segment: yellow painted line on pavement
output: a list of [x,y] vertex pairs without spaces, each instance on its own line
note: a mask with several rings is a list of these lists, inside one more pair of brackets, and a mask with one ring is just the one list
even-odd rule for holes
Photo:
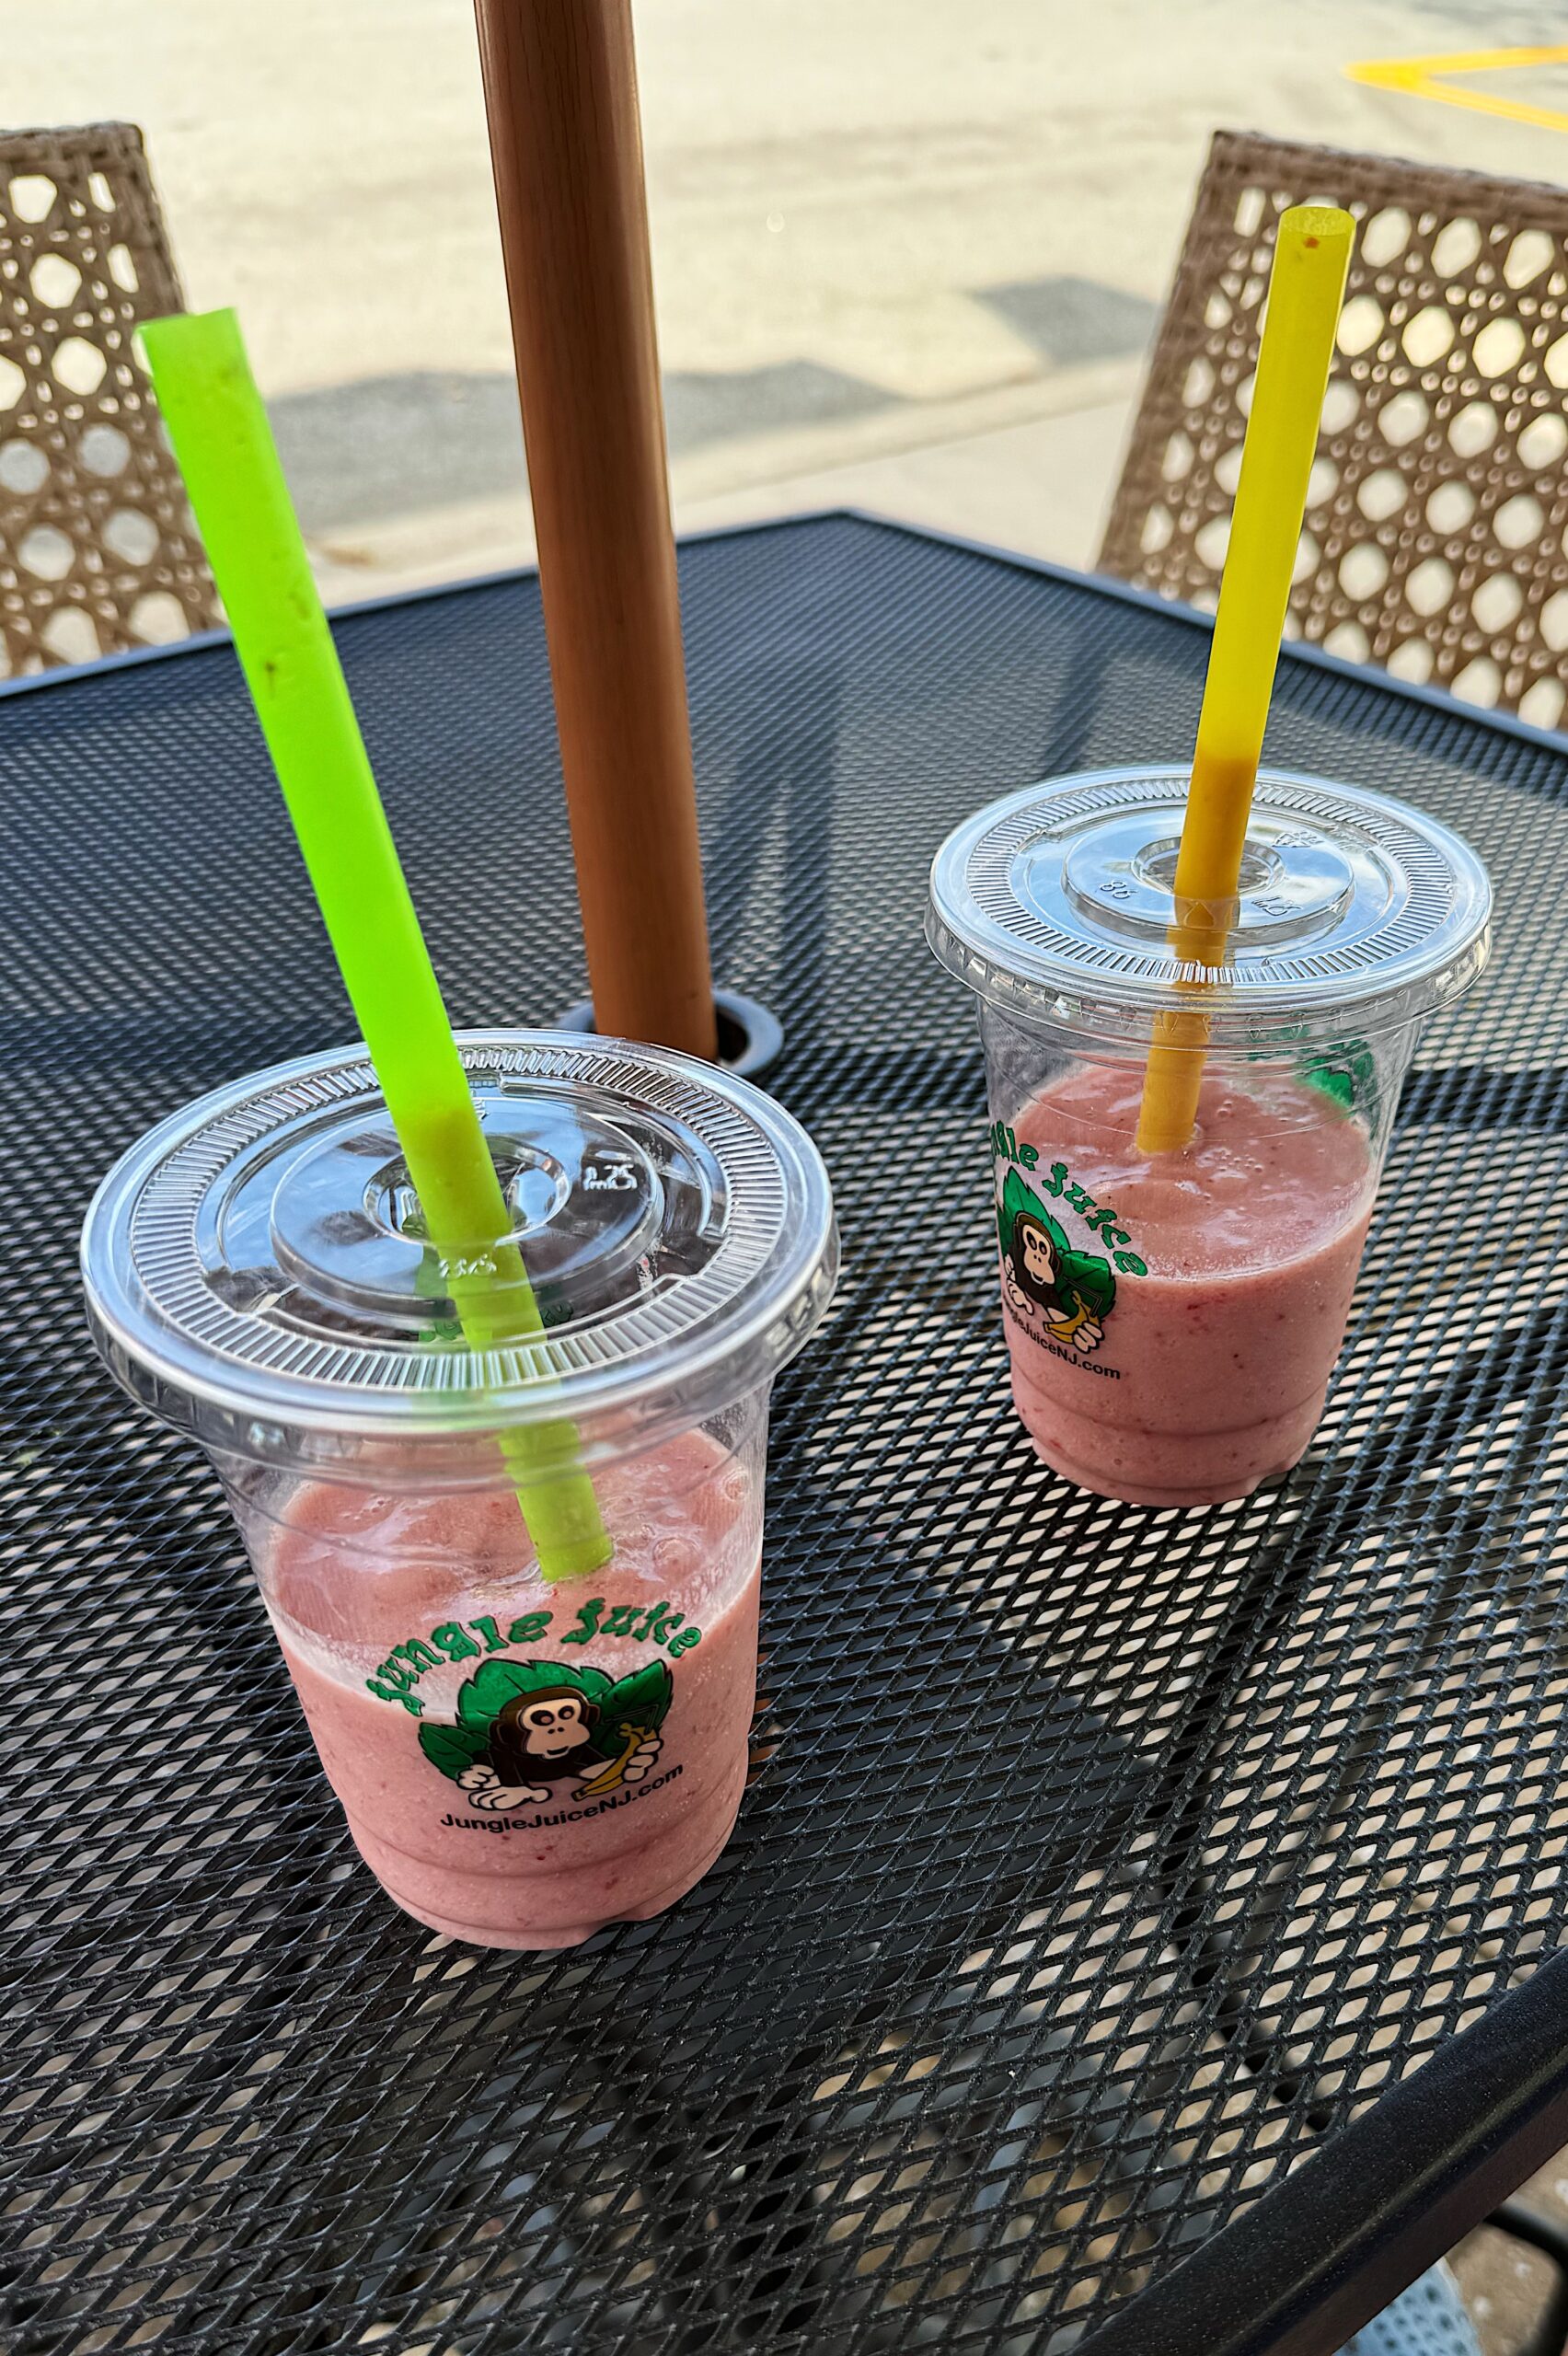
[[1344,66],[1345,75],[1355,81],[1541,127],[1568,132],[1568,111],[1533,106],[1521,101],[1456,85],[1446,76],[1568,63],[1568,45],[1437,54],[1411,59],[1369,61]]

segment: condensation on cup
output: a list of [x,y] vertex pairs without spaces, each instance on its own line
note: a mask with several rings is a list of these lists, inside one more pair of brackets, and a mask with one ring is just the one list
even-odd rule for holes
[[[1280,771],[1260,773],[1225,962],[1197,990],[1169,942],[1186,770],[1154,768],[1087,773],[1042,782],[983,810],[952,833],[934,861],[927,933],[937,957],[977,994],[988,1087],[995,1239],[1014,1403],[1040,1456],[1082,1488],[1138,1504],[1191,1507],[1238,1498],[1290,1470],[1312,1440],[1343,1338],[1400,1091],[1424,1022],[1471,985],[1487,959],[1491,893],[1482,862],[1457,836],[1419,811],[1375,792]],[[1198,1006],[1206,1030],[1195,1130],[1182,1149],[1146,1156],[1134,1144],[1147,1056],[1160,1017]]]
[[[82,1258],[92,1329],[108,1365],[135,1398],[207,1452],[228,1496],[318,1752],[361,1854],[396,1902],[430,1928],[493,1947],[571,1946],[607,1923],[657,1914],[696,1883],[729,1841],[744,1786],[755,1695],[767,1417],[772,1378],[814,1332],[833,1292],[838,1248],[826,1172],[801,1126],[756,1089],[678,1055],[611,1041],[488,1032],[459,1042],[545,1330],[485,1354],[468,1348],[363,1047],[308,1058],[238,1081],[171,1117],[128,1152],[102,1184],[86,1223]],[[514,1481],[516,1436],[563,1434],[592,1483],[615,1553],[603,1569],[562,1581],[542,1578]]]

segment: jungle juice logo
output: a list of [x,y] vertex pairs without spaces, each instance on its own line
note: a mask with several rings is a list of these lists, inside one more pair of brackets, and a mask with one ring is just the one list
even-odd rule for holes
[[369,1692],[422,1719],[426,1704],[414,1689],[432,1669],[474,1658],[479,1664],[458,1688],[453,1719],[421,1723],[417,1738],[426,1761],[462,1793],[461,1807],[481,1811],[476,1818],[446,1814],[444,1825],[503,1832],[513,1813],[554,1807],[548,1817],[527,1816],[527,1829],[596,1815],[650,1793],[682,1772],[678,1764],[652,1775],[663,1748],[663,1727],[674,1694],[672,1663],[701,1642],[701,1632],[668,1601],[610,1606],[597,1597],[582,1605],[555,1641],[559,1646],[585,1645],[596,1635],[663,1646],[666,1652],[617,1680],[592,1664],[558,1658],[497,1658],[513,1646],[532,1646],[548,1636],[558,1614],[543,1609],[513,1620],[504,1634],[494,1617],[445,1623],[395,1647],[366,1684]]
[[[1004,1302],[1016,1324],[1040,1345],[1086,1371],[1119,1380],[1116,1369],[1090,1362],[1101,1345],[1116,1300],[1116,1272],[1139,1276],[1148,1272],[1112,1207],[1099,1205],[1060,1161],[1042,1172],[1039,1149],[1019,1142],[1013,1129],[1000,1121],[991,1126],[989,1143],[994,1163],[1004,1168],[997,1197],[998,1242]],[[1058,1214],[1066,1210],[1077,1216],[1093,1250],[1073,1243]]]

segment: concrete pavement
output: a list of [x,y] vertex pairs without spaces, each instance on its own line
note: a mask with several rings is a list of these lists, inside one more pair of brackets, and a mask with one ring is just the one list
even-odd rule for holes
[[[1563,173],[1568,139],[1346,79],[1356,60],[1553,39],[1556,10],[1486,0],[1099,0],[1092,9],[1008,0],[637,0],[638,35],[674,488],[683,521],[842,497],[1081,560],[1093,548],[1141,352],[1168,281],[1209,133],[1219,122],[1550,179]],[[0,0],[8,116],[19,123],[127,115],[144,126],[191,303],[238,302],[329,593],[343,595],[517,560],[530,538],[468,0],[271,0],[264,9],[133,0],[94,13]]]

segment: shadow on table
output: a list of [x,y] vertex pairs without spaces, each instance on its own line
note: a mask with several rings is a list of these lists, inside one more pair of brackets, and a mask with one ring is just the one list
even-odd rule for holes
[[[864,2235],[839,2247],[859,2177],[915,2173],[922,2211],[946,2215],[982,2264],[987,2198],[968,2181],[972,2146],[1060,2153],[1074,2131],[1052,2120],[1050,2075],[1034,2028],[987,2041],[977,2005],[985,1986],[1029,1958],[1031,1925],[1077,1887],[1091,1908],[1148,1793],[1150,1768],[1053,1681],[1039,1657],[1017,1654],[935,1593],[870,1650],[790,1663],[778,1755],[758,1777],[726,1858],[670,1917],[606,1934],[559,1960],[478,1958],[463,2038],[405,1984],[405,2062],[366,2063],[352,2115],[317,2082],[308,2161],[291,2174],[285,2154],[299,2144],[299,2089],[276,2081],[259,2088],[248,2126],[260,2140],[233,2188],[235,2207],[289,2237],[287,2314],[258,2271],[248,2346],[296,2356],[339,2345],[342,2307],[405,2330],[425,2313],[499,2317],[534,2350],[619,2345],[617,2335],[655,2334],[661,2350],[760,2349],[804,2330],[826,2352],[859,2316],[857,2346],[907,2350],[910,2317],[864,2318],[885,2287],[866,2273]],[[256,2027],[239,2016],[215,2040],[206,2068],[221,2083],[242,2072]],[[337,2000],[350,2020],[386,1973],[385,1952]],[[570,2254],[579,2304],[550,2310],[548,2290]],[[321,2004],[295,1952],[295,2001]],[[373,1947],[418,1937],[404,1924]]]

